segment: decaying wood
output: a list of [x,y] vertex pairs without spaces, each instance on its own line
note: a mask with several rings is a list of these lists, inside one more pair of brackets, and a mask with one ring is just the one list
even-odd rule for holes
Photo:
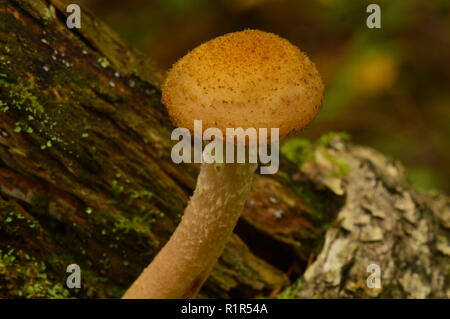
[[[164,244],[175,228],[195,185],[198,166],[190,164],[175,165],[170,158],[172,125],[160,100],[159,86],[164,75],[140,54],[121,42],[109,29],[83,10],[81,29],[67,29],[65,22],[67,0],[0,0],[0,297],[119,297]],[[201,292],[201,297],[244,297],[271,296],[302,278],[282,295],[292,297],[388,296],[428,297],[449,296],[449,198],[420,194],[411,189],[404,180],[401,169],[372,150],[352,145],[336,136],[293,150],[307,156],[283,158],[280,172],[274,176],[256,176],[243,216],[230,242]],[[365,287],[368,262],[380,264],[383,288],[376,290]],[[73,263],[80,265],[82,272],[82,289],[65,288],[66,267]]]
[[[404,177],[403,167],[370,149],[356,146],[348,147],[337,141],[327,152],[332,156],[344,160],[348,165],[349,173],[344,180],[330,178],[329,163],[316,149],[316,162],[303,166],[303,171],[313,180],[329,187],[339,194],[345,194],[346,198],[344,206],[340,209],[334,224],[327,232],[323,248],[317,259],[307,270],[297,286],[296,296],[329,298],[346,297],[417,298],[450,298],[450,198],[436,194],[421,194],[410,187]],[[379,266],[381,277],[379,288],[368,285],[366,280],[372,272],[368,266],[373,264]]]

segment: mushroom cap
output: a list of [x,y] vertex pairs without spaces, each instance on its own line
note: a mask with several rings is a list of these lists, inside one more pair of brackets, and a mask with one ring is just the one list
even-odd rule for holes
[[256,30],[247,30],[231,33],[218,37],[200,45],[176,62],[170,70],[162,87],[162,100],[168,109],[172,121],[176,126],[188,128],[193,133],[194,120],[202,120],[203,130],[210,128],[219,128],[225,136],[225,128],[267,128],[270,137],[270,128],[279,128],[279,136],[282,138],[301,130],[311,122],[321,107],[324,87],[319,74],[315,66],[304,53],[288,41],[274,34]]

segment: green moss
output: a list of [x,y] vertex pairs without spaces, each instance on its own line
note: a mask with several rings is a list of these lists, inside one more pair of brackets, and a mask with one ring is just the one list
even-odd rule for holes
[[10,297],[33,298],[68,298],[70,295],[70,291],[54,280],[48,272],[48,268],[45,262],[39,261],[34,257],[29,255],[23,251],[14,249],[0,250],[0,293]]
[[3,112],[7,112],[9,109],[9,107],[6,102],[0,99],[0,110]]
[[36,138],[41,149],[52,147],[54,143],[59,143],[63,145],[68,145],[62,137],[61,131],[54,129],[57,122],[53,119],[54,113],[50,110],[46,109],[35,94],[37,88],[32,80],[16,83],[0,78],[0,93],[2,97],[7,102],[2,102],[2,105],[7,105],[7,108],[3,107],[3,112],[12,109],[23,115],[20,121],[16,122],[14,130],[15,133],[21,133],[32,134],[37,132]]
[[[36,228],[39,225],[37,221],[31,218],[25,217],[21,212],[17,212],[13,205],[1,205],[0,209],[2,209],[2,214],[0,218],[0,225],[2,229],[5,234],[14,234],[22,227]],[[2,221],[5,224],[1,225]]]
[[43,106],[36,97],[33,93],[35,87],[34,83],[30,81],[26,83],[13,84],[9,82],[4,79],[0,78],[0,86],[8,90],[9,104],[10,106],[18,110],[25,110],[28,114],[32,114],[36,116],[43,114],[45,110]]
[[42,17],[45,20],[52,20],[53,18],[53,16],[49,8],[45,7],[44,10]]
[[[76,94],[74,90],[68,92],[78,95],[77,98],[72,100],[73,96],[65,97],[57,97],[62,99],[60,102],[53,99],[48,99],[40,88],[36,86],[34,78],[25,78],[17,76],[18,80],[11,76],[15,72],[11,71],[4,76],[0,77],[0,110],[4,112],[11,110],[20,115],[20,121],[16,123],[15,132],[17,133],[32,134],[37,145],[42,150],[58,145],[60,149],[75,157],[79,158],[84,157],[82,163],[92,163],[94,160],[86,154],[83,154],[83,148],[81,145],[81,141],[89,136],[90,125],[85,118],[73,115],[74,110],[73,101],[79,101],[78,96],[92,96],[88,94],[89,90],[85,93]],[[84,83],[88,81],[82,73],[76,72],[70,68],[66,70],[57,70],[52,74],[54,82],[69,88],[75,87],[76,88],[85,87]],[[65,123],[70,119],[71,125],[61,127],[58,123]],[[17,60],[20,60],[20,55],[24,52],[17,51]],[[95,97],[90,100],[93,104],[97,99]],[[70,103],[70,107],[65,107],[65,103]],[[41,101],[47,101],[45,104]]]
[[[351,140],[351,136],[346,133],[340,133],[330,132],[320,137],[319,140],[313,143],[306,139],[300,138],[293,138],[284,143],[281,148],[281,153],[285,156],[292,162],[300,165],[308,161],[314,161],[314,153],[318,146],[330,147],[334,141],[338,141],[347,142]],[[325,150],[321,154],[336,167],[336,172],[332,175],[335,177],[341,178],[348,175],[349,167],[345,160],[333,156]]]
[[331,146],[333,141],[338,140],[342,141],[343,142],[349,142],[351,141],[351,137],[352,136],[347,133],[343,132],[330,132],[323,135],[319,138],[319,144],[326,146]]
[[[63,150],[83,159],[83,163],[90,163],[94,160],[87,154],[82,153],[83,148],[95,150],[94,146],[88,144],[86,140],[90,124],[83,117],[84,108],[111,109],[110,105],[97,95],[107,95],[109,101],[117,100],[113,89],[102,83],[95,75],[76,68],[59,67],[49,59],[49,63],[33,58],[34,46],[23,46],[15,40],[0,46],[0,110],[13,120],[19,121],[20,134],[27,137],[27,141],[34,142],[36,146],[47,150],[51,147],[52,152]],[[35,198],[30,205],[30,212],[43,223],[41,228],[38,222],[12,210],[5,215],[5,210],[0,209],[0,284],[0,297],[58,298],[67,296],[68,292],[61,283],[66,265],[76,260],[83,269],[83,291],[68,291],[72,296],[79,294],[84,296],[103,297],[117,297],[123,294],[124,287],[113,283],[112,280],[94,270],[96,261],[86,260],[96,253],[80,246],[88,243],[93,233],[95,237],[103,228],[87,233],[83,227],[73,226],[69,236],[64,232],[44,231],[53,228],[52,217],[48,215],[48,199],[43,198],[41,203],[35,203],[40,200]],[[148,225],[159,214],[157,209],[153,208],[151,192],[130,189],[128,184],[119,196],[125,196],[125,202],[120,206],[127,206],[127,196],[135,198],[130,204],[137,206],[137,210],[130,208],[130,212],[118,211],[120,218],[101,225],[106,231],[107,240],[111,237],[129,242],[138,236],[126,236],[124,232],[132,233],[134,228],[143,233],[142,240],[147,242],[152,235]],[[25,39],[30,34],[23,24],[10,13],[0,12],[0,33],[11,32]],[[17,246],[23,245],[27,249],[26,243],[21,242],[14,229],[18,227],[28,227],[33,240],[42,241],[44,250],[34,245],[33,251],[26,251],[28,255]],[[16,246],[9,260],[6,256],[7,264],[2,258],[11,250],[6,248],[9,244]],[[85,209],[89,219],[95,218],[99,210]],[[42,62],[51,67],[52,72],[43,73]],[[109,61],[104,58],[100,62],[104,68],[109,65]],[[45,7],[44,19],[48,19],[50,12]],[[38,231],[43,231],[43,238],[38,238]],[[57,39],[48,34],[49,39]],[[48,96],[56,92],[58,96]],[[63,224],[55,220],[57,226]],[[74,244],[74,239],[82,239]],[[108,263],[105,268],[112,267]],[[60,250],[51,247],[64,248]]]
[[119,181],[116,179],[111,182],[111,186],[114,197],[114,199],[118,200],[121,194],[122,194],[124,190],[124,186],[119,184]]
[[113,234],[118,234],[113,238],[119,241],[121,240],[120,234],[126,234],[132,231],[134,231],[139,234],[143,235],[143,237],[154,237],[149,226],[154,223],[156,217],[161,215],[160,211],[156,210],[146,210],[139,214],[130,218],[125,217],[123,213],[119,214],[116,219],[111,230]]
[[322,155],[336,167],[335,171],[332,175],[333,177],[342,178],[348,175],[349,170],[348,163],[343,159],[332,155],[328,152],[326,151],[322,151]]
[[15,127],[13,131],[16,133],[20,133],[22,130],[21,124],[20,122],[16,122],[15,125]]
[[99,57],[101,58],[98,58],[97,62],[99,63],[101,67],[105,68],[109,66],[110,64],[108,60],[104,57]]
[[[0,200],[0,227],[3,231],[2,238],[7,240],[0,241],[0,297],[41,298],[64,298],[81,296],[94,297],[117,297],[121,295],[115,293],[124,289],[115,283],[105,280],[103,275],[89,269],[86,263],[86,251],[78,244],[74,246],[74,251],[70,248],[74,245],[67,236],[51,231],[44,231],[36,220],[16,210],[16,206]],[[75,260],[83,270],[82,277],[83,289],[68,289],[64,288],[65,268]],[[16,234],[24,233],[25,226],[30,228],[28,235],[45,245],[46,249],[22,247],[20,242],[7,238],[15,238]],[[35,197],[32,212],[34,216],[43,214],[37,212],[47,205],[48,199]],[[46,216],[46,229],[53,227],[50,219]],[[51,247],[65,247],[67,250],[55,252]],[[110,228],[107,228],[107,236],[110,236]],[[13,243],[19,247],[11,247],[9,243]],[[53,246],[51,242],[58,243]],[[40,237],[45,233],[45,238]],[[107,258],[103,258],[106,263]],[[110,266],[105,264],[105,268]]]
[[[333,141],[340,140],[338,141],[347,142],[351,140],[351,136],[344,132],[330,132],[320,137],[317,142],[312,142],[306,139],[302,138],[295,137],[290,139],[283,143],[281,147],[281,153],[285,156],[292,162],[300,165],[306,162],[310,161],[314,161],[314,152],[318,145],[322,145],[328,147],[332,145]],[[338,166],[342,166],[342,162],[338,162]]]
[[145,190],[138,191],[132,190],[129,195],[128,204],[129,205],[130,205],[136,200],[141,200],[151,203],[151,201],[153,197],[153,193],[149,191]]
[[[301,165],[306,162],[311,162],[315,161],[315,152],[319,149],[322,155],[331,163],[336,167],[333,177],[342,178],[348,175],[349,171],[348,163],[343,159],[332,155],[327,149],[336,141],[349,142],[351,137],[345,133],[338,133],[332,132],[324,135],[314,142],[301,138],[291,138],[282,145],[281,152],[286,158],[297,165]],[[292,190],[296,193],[312,212],[313,220],[317,225],[321,225],[325,228],[329,226],[328,219],[324,213],[327,209],[324,197],[318,192],[302,186],[292,180],[290,175],[278,171],[278,175],[286,181]]]
[[281,147],[281,153],[294,163],[301,164],[307,161],[312,161],[314,158],[314,145],[309,140],[301,138],[291,138],[284,143]]
[[301,290],[301,285],[300,281],[297,281],[297,282],[290,286],[286,288],[276,296],[276,299],[297,299],[297,296],[298,294]]
[[[113,198],[108,202],[117,206],[121,209],[113,213],[108,211],[100,210],[91,216],[94,220],[93,223],[97,225],[98,233],[108,238],[110,248],[117,249],[122,245],[123,241],[129,242],[130,238],[137,241],[137,243],[147,245],[156,240],[151,228],[156,219],[165,216],[162,212],[156,208],[153,199],[153,193],[147,190],[138,190],[130,188],[130,181],[122,176],[119,172],[116,172],[111,183],[111,187]],[[87,213],[92,212],[92,209],[88,208]],[[110,218],[114,215],[114,219]]]
[[107,202],[116,206],[118,210],[113,212],[102,209],[96,210],[94,215],[93,208],[89,207],[85,208],[85,212],[89,215],[90,223],[95,226],[95,232],[99,234],[103,237],[107,238],[109,248],[114,249],[119,249],[130,242],[130,240],[148,247],[148,244],[157,241],[152,232],[151,226],[157,218],[164,216],[164,214],[156,208],[153,199],[153,193],[147,190],[138,190],[130,187],[130,180],[125,177],[117,170],[110,184],[111,187],[112,199]]

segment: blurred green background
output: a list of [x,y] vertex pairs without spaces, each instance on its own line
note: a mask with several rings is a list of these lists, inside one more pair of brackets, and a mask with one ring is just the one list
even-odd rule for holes
[[168,69],[175,61],[197,45],[218,35],[248,28],[255,28],[276,33],[297,45],[316,63],[326,86],[326,92],[323,109],[318,119],[302,135],[312,139],[330,131],[344,131],[350,133],[354,142],[371,146],[405,163],[410,180],[421,189],[450,192],[450,0],[388,0],[374,2],[381,6],[381,29],[369,29],[366,25],[366,7],[373,1],[345,0],[101,0],[82,0],[81,4],[103,20],[125,40],[147,54],[162,68]]

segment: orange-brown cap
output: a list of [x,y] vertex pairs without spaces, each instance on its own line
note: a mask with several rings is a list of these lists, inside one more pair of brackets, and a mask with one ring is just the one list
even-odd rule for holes
[[284,137],[304,128],[312,121],[320,108],[324,89],[320,76],[315,66],[306,55],[288,41],[274,34],[256,30],[246,30],[220,36],[197,47],[173,65],[162,87],[162,100],[168,109],[171,119],[176,126],[188,128],[192,133],[195,120],[202,120],[203,130],[212,127],[217,127],[225,134],[225,128],[267,128],[270,136],[270,128],[279,128],[280,138]]

